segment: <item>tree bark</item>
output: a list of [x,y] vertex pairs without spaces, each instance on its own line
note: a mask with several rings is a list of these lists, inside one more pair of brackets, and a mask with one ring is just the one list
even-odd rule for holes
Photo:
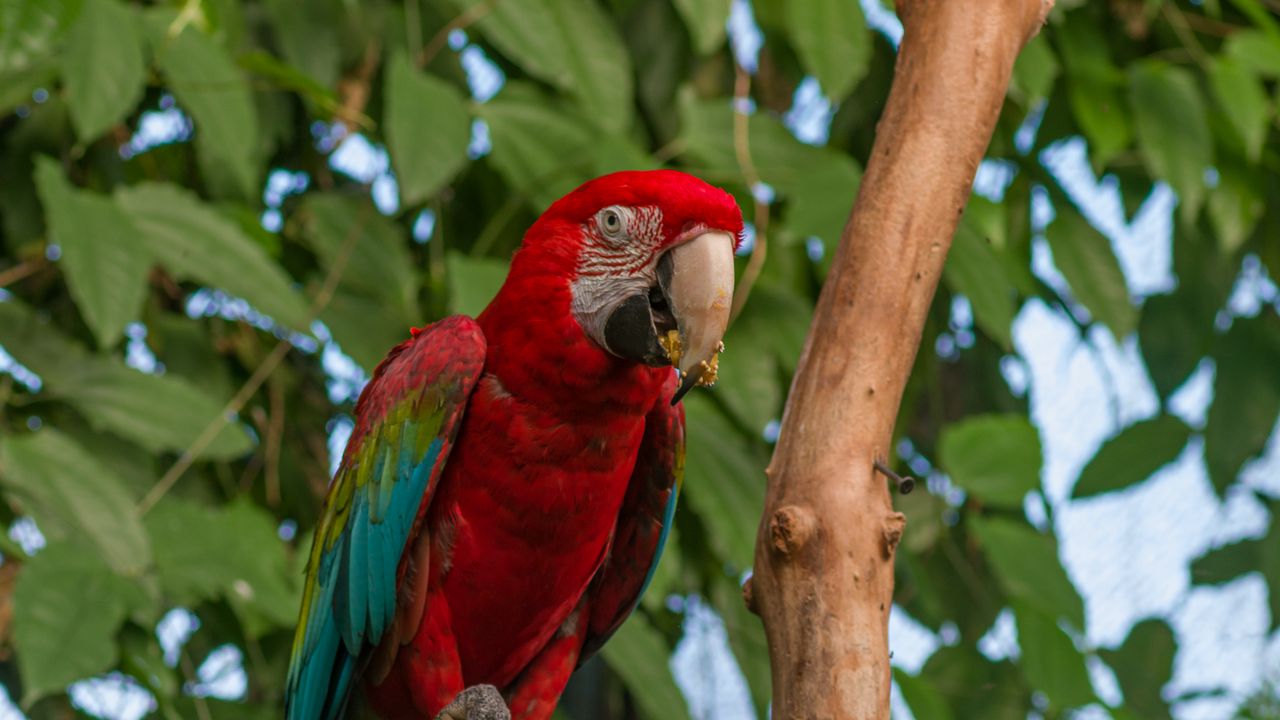
[[905,28],[892,87],[862,184],[822,293],[790,393],[768,479],[765,510],[757,537],[754,575],[743,593],[764,621],[771,656],[774,718],[876,719],[889,717],[890,672],[887,627],[894,586],[893,559],[906,519],[892,509],[886,478],[873,472],[874,459],[889,456],[893,426],[949,246],[998,117],[1016,56],[1043,23],[1053,0],[900,0],[897,7]]

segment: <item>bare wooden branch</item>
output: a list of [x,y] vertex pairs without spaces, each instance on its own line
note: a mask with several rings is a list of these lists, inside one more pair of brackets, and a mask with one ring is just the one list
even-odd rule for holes
[[888,456],[892,430],[947,251],[1003,103],[1015,58],[1044,21],[1052,0],[901,0],[897,6],[905,27],[891,91],[853,211],[822,292],[784,414],[779,441],[770,467],[765,509],[758,534],[750,600],[764,621],[771,654],[774,718],[880,719],[889,717],[890,670],[887,625],[893,594],[893,557],[906,520],[892,508],[886,482],[873,471],[875,459]]

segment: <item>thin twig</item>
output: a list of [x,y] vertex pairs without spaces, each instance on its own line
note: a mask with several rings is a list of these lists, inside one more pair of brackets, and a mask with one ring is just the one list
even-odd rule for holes
[[[188,652],[185,649],[180,652],[180,664],[184,675],[188,681],[193,683],[197,680],[194,665]],[[192,698],[195,709],[199,720],[211,720],[211,714],[206,700],[204,696],[193,693]]]
[[[140,502],[136,508],[136,513],[140,517],[146,514],[173,486],[186,470],[190,468],[199,454],[204,451],[228,422],[228,418],[239,412],[275,369],[294,345],[285,337],[273,349],[217,416],[210,421],[199,435]],[[307,317],[307,325],[321,313],[331,300],[352,252],[364,221],[365,208],[354,223],[312,304]]]
[[769,220],[769,205],[760,199],[758,191],[761,181],[751,157],[749,134],[749,118],[744,107],[749,100],[750,76],[744,68],[738,65],[735,69],[734,118],[733,130],[735,155],[740,169],[749,186],[754,202],[755,235],[754,242],[748,262],[734,295],[730,318],[735,319],[740,313],[761,271],[767,255],[767,235]]
[[338,84],[341,112],[337,114],[346,131],[343,140],[355,131],[357,123],[352,119],[365,117],[364,110],[370,97],[372,80],[381,59],[381,47],[378,39],[371,39],[366,47],[365,52],[360,64],[354,73],[341,79]]
[[268,506],[274,508],[279,505],[281,498],[281,486],[279,470],[281,449],[285,412],[285,397],[283,384],[278,378],[267,384],[270,406],[265,449],[265,496]]
[[37,259],[29,260],[23,262],[10,268],[0,271],[0,288],[6,287],[36,273],[49,263],[45,258],[42,257]]
[[[1195,13],[1187,12],[1182,12],[1183,17],[1191,29],[1204,34],[1225,38],[1244,28],[1238,26]],[[1280,3],[1277,3],[1277,8],[1280,8]]]
[[313,458],[318,460],[315,465],[319,467],[320,472],[307,472],[307,483],[313,494],[317,499],[321,499],[327,494],[331,464],[331,455],[325,437],[317,433],[308,433],[303,437]]
[[491,13],[497,4],[498,0],[486,0],[468,8],[448,23],[436,33],[417,57],[417,67],[422,68],[428,65],[434,58],[447,44],[449,35],[455,30],[463,30]]
[[1166,4],[1161,7],[1161,11],[1167,21],[1178,36],[1183,45],[1187,49],[1198,64],[1203,65],[1207,63],[1209,59],[1208,54],[1195,36],[1182,13],[1171,5]]

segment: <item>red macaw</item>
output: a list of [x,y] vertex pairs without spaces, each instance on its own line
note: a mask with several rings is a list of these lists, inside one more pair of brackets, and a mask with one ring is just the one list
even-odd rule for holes
[[355,425],[316,528],[285,694],[288,720],[334,720],[362,702],[382,718],[504,718],[548,719],[572,671],[599,648],[633,610],[655,567],[670,526],[682,477],[684,420],[678,401],[693,385],[713,379],[733,290],[733,252],[744,225],[732,195],[679,171],[618,172],[586,183],[556,202],[529,228],[500,291],[477,319],[454,315],[413,333],[381,362],[357,403]]

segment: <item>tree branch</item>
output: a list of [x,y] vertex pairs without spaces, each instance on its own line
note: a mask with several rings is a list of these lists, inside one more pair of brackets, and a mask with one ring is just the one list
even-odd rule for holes
[[893,594],[893,557],[906,520],[892,509],[886,481],[872,470],[876,458],[887,457],[894,423],[945,257],[1000,111],[1016,55],[1042,24],[1053,0],[899,0],[898,9],[905,27],[893,84],[855,205],[819,300],[808,339],[790,393],[768,479],[765,510],[758,533],[751,601],[764,620],[771,653],[775,718],[888,718],[891,681],[887,629]]
[[747,183],[754,202],[753,214],[755,235],[749,258],[732,300],[730,318],[735,319],[740,314],[763,267],[767,254],[769,218],[770,208],[759,196],[758,188],[762,181],[755,167],[750,148],[749,117],[746,106],[750,101],[750,74],[740,65],[735,65],[735,83],[733,129],[735,156],[741,172]]

